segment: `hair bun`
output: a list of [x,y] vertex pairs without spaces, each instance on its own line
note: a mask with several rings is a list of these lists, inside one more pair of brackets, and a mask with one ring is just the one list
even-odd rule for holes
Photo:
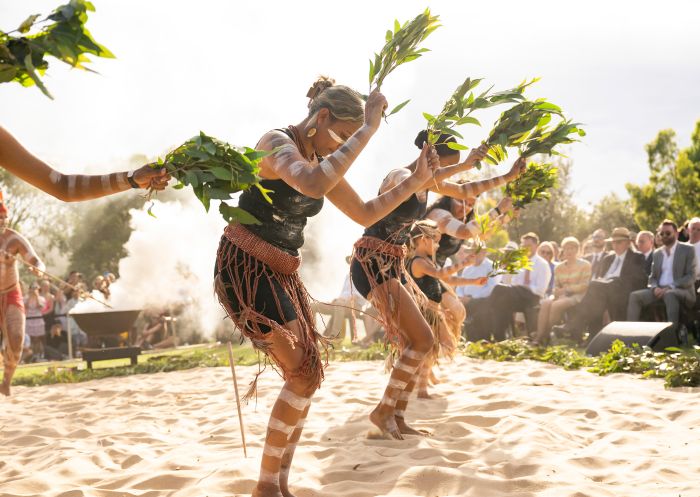
[[325,90],[335,85],[335,80],[327,76],[320,76],[312,85],[309,89],[306,96],[310,99],[309,106],[310,106],[312,101]]
[[414,142],[416,146],[420,149],[422,149],[424,144],[428,141],[428,134],[427,130],[421,130],[418,134]]

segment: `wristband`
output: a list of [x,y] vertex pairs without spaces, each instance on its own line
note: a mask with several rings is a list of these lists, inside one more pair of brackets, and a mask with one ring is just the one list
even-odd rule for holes
[[133,170],[132,170],[127,173],[127,180],[131,187],[135,189],[139,189],[140,187],[133,177],[135,171]]
[[494,209],[499,217],[501,214],[501,212],[497,205],[495,208],[494,206]]

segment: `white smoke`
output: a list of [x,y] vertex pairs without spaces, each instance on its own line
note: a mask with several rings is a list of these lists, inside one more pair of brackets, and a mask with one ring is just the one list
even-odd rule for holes
[[[111,295],[108,303],[115,309],[140,309],[185,304],[184,315],[199,325],[201,336],[212,337],[217,327],[225,316],[213,292],[213,276],[216,252],[225,222],[214,208],[208,214],[190,191],[180,199],[166,202],[155,201],[151,211],[158,217],[151,217],[144,208],[130,210],[132,233],[125,247],[129,255],[119,262],[119,279],[110,286]],[[108,309],[93,300],[86,300],[74,308],[75,313],[104,311]]]

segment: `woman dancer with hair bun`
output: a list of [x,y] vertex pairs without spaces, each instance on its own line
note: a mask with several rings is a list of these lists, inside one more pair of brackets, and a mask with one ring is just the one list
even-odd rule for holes
[[[424,298],[411,279],[405,273],[406,246],[412,224],[426,214],[428,190],[463,198],[479,192],[484,186],[461,185],[446,180],[451,176],[470,169],[487,154],[488,148],[484,145],[472,150],[464,162],[459,163],[459,155],[441,143],[455,139],[447,135],[442,135],[436,148],[442,167],[422,188],[383,219],[366,229],[363,236],[355,243],[351,271],[353,283],[358,292],[372,303],[380,314],[389,343],[398,349],[399,356],[395,363],[387,386],[380,402],[370,415],[370,420],[383,432],[397,439],[403,439],[403,434],[422,434],[405,423],[404,414],[419,366],[433,346],[432,332],[415,300]],[[406,167],[391,171],[381,184],[380,193],[389,191],[412,172],[415,167],[413,163]],[[426,134],[422,130],[415,142],[419,146],[426,142]],[[518,160],[514,166],[514,170],[520,170],[524,161]],[[450,150],[450,161],[443,159],[447,156],[445,149]]]
[[430,398],[427,390],[429,374],[441,354],[451,358],[454,354],[458,340],[449,330],[441,304],[443,299],[443,293],[441,280],[446,280],[452,286],[467,285],[486,285],[488,278],[484,277],[476,278],[465,278],[452,276],[467,266],[473,264],[474,256],[469,257],[461,264],[440,268],[433,262],[437,251],[441,234],[434,222],[430,220],[421,220],[416,223],[411,231],[411,247],[413,255],[409,260],[408,267],[409,273],[426,298],[421,310],[433,333],[435,342],[432,352],[426,357],[420,369],[420,373],[417,382],[418,390],[417,394],[418,398]]
[[[260,475],[252,496],[290,497],[288,478],[293,456],[308,412],[312,395],[322,382],[324,362],[319,345],[325,348],[324,340],[315,328],[309,297],[297,271],[300,262],[299,249],[304,243],[303,231],[308,218],[319,213],[325,196],[350,218],[367,227],[385,216],[425,184],[439,164],[438,156],[423,146],[413,173],[405,177],[390,190],[367,202],[363,201],[343,177],[378,128],[387,103],[383,96],[375,90],[364,103],[358,92],[321,77],[306,94],[310,98],[308,115],[296,125],[267,132],[255,148],[273,152],[260,162],[261,185],[271,191],[272,204],[268,203],[257,188],[241,193],[239,205],[260,220],[260,225],[228,225],[219,245],[215,270],[215,286],[219,300],[237,326],[281,373],[286,382],[272,408],[262,457]],[[254,392],[257,376],[248,394]]]

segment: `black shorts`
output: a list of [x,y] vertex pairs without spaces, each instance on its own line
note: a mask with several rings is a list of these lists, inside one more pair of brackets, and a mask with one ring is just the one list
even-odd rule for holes
[[[244,302],[251,302],[251,307],[257,312],[281,325],[298,318],[297,313],[290,297],[276,279],[272,270],[265,264],[258,261],[257,268],[247,267],[244,260],[245,254],[242,250],[238,250],[235,256],[225,267],[219,268],[217,263],[215,267],[215,278],[219,277],[224,286],[227,299],[227,306],[236,316],[241,310],[240,303],[233,288],[237,283],[231,279],[233,273],[239,281],[252,284],[242,284],[240,290]],[[231,247],[231,243],[226,237],[222,237],[219,248],[219,253],[227,253]],[[270,326],[259,324],[262,333],[267,333],[271,330]],[[255,295],[251,297],[249,287],[253,287],[252,282],[256,282]],[[249,325],[245,326],[252,331]]]
[[[364,268],[362,263],[355,257],[353,257],[350,268],[352,283],[359,293],[366,299],[373,287],[383,283],[391,279],[399,279],[402,284],[406,284],[405,272],[402,266],[403,260],[391,255],[378,252],[369,256],[367,268],[374,282],[372,285]],[[363,248],[357,248],[357,255],[364,259],[367,255],[369,249]]]

